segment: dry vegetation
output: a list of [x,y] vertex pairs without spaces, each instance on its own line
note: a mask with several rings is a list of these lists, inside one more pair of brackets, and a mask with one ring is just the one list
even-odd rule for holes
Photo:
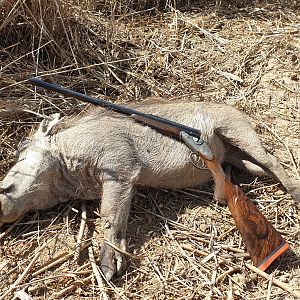
[[[78,91],[120,102],[141,101],[148,96],[162,96],[171,101],[190,97],[197,100],[226,102],[238,107],[249,115],[268,150],[278,156],[291,176],[299,178],[300,147],[300,86],[300,4],[298,0],[251,1],[243,0],[194,1],[182,0],[17,0],[1,0],[0,8],[0,180],[14,161],[14,152],[19,141],[46,115],[58,111],[65,115],[78,112],[85,104],[42,90],[37,91],[26,81],[29,76],[38,75],[49,81],[57,82]],[[62,299],[99,299],[99,295],[105,299],[297,299],[295,294],[300,285],[299,207],[269,178],[258,179],[235,173],[235,177],[252,200],[256,200],[261,210],[289,242],[292,250],[287,254],[269,271],[270,278],[263,278],[248,268],[252,264],[244,254],[245,249],[227,208],[212,203],[212,188],[209,184],[205,189],[174,192],[158,190],[141,190],[134,200],[128,228],[129,251],[137,256],[129,258],[129,266],[125,274],[109,283],[98,284],[91,265],[92,257],[90,252],[91,232],[95,231],[93,241],[96,262],[99,253],[96,238],[100,233],[95,230],[97,203],[87,203],[87,228],[84,233],[83,249],[78,260],[74,252],[83,209],[80,202],[72,202],[41,212],[32,212],[17,224],[2,226],[0,250],[0,299],[52,299],[56,296]],[[286,284],[279,288],[276,279]]]

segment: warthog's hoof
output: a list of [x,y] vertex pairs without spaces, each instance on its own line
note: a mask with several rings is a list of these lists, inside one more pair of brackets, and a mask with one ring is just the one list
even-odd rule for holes
[[109,245],[104,242],[104,243],[101,250],[100,257],[101,270],[108,281],[110,281],[115,274],[119,276],[123,273],[127,266],[126,261],[124,255],[119,252]]

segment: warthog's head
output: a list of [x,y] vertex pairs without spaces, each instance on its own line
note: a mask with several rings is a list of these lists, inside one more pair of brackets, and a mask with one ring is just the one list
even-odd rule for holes
[[17,162],[7,174],[3,181],[0,184],[0,222],[13,222],[30,210],[43,209],[55,205],[58,201],[53,192],[53,186],[55,178],[59,173],[59,161],[54,154],[55,151],[50,147],[50,141],[51,137],[49,133],[54,125],[58,122],[58,113],[41,122],[39,128],[30,140],[20,143],[17,156]]

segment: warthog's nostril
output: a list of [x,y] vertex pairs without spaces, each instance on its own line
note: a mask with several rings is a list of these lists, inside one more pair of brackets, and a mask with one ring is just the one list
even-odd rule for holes
[[8,185],[10,186],[4,187],[0,187],[0,194],[8,193],[12,191],[14,186],[13,184]]

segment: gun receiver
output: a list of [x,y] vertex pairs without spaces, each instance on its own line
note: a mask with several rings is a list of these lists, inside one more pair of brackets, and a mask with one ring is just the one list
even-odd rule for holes
[[249,200],[242,190],[232,183],[226,176],[220,164],[217,160],[204,140],[201,140],[199,130],[170,120],[153,115],[144,113],[119,105],[85,95],[41,80],[37,78],[30,78],[29,81],[38,86],[55,91],[74,98],[110,109],[120,113],[128,115],[136,121],[149,126],[164,134],[169,135],[184,143],[195,153],[202,158],[208,168],[212,173],[216,186],[223,189],[227,204],[248,251],[253,262],[260,270],[264,271],[271,265],[273,261],[284,253],[289,247],[282,237],[263,215],[251,200]]

